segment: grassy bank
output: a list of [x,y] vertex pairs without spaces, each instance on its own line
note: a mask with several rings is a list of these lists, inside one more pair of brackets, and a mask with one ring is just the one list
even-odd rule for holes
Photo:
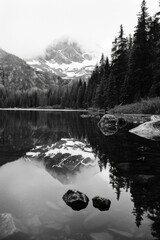
[[108,112],[113,114],[116,113],[121,114],[119,113],[130,114],[160,114],[160,97],[156,97],[156,98],[142,100],[139,102],[131,104],[120,106],[116,106],[112,109],[108,110],[110,111]]

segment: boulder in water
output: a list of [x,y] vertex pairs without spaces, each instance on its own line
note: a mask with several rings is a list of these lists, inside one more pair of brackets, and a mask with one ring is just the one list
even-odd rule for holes
[[105,211],[109,210],[111,203],[112,202],[108,199],[97,196],[92,199],[93,205],[94,207],[99,209],[101,211]]
[[109,114],[105,114],[100,120],[98,123],[98,126],[103,134],[106,136],[112,135],[116,133],[120,127],[121,128],[123,127],[127,124],[126,123],[125,119],[121,117],[117,117],[113,115]]
[[85,194],[80,192],[76,190],[68,190],[64,195],[63,197],[62,197],[66,204],[72,208],[74,210],[78,211],[83,209],[87,207],[89,200],[89,199]]

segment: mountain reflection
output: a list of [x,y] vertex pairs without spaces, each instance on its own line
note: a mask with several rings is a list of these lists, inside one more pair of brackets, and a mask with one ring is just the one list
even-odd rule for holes
[[[121,200],[121,196],[124,191],[130,192],[133,205],[132,213],[135,218],[135,223],[137,227],[140,227],[146,219],[150,219],[152,223],[151,228],[152,235],[154,239],[160,239],[160,231],[159,227],[160,221],[160,146],[159,142],[154,142],[131,134],[127,131],[136,125],[130,124],[126,124],[125,128],[121,129],[114,135],[105,137],[98,128],[97,125],[98,120],[91,118],[81,118],[80,113],[70,112],[45,112],[23,111],[0,111],[0,166],[8,162],[14,161],[23,156],[32,149],[38,146],[50,146],[63,138],[68,139],[73,138],[82,141],[86,141],[92,148],[93,152],[97,158],[100,171],[102,171],[108,167],[109,169],[109,181],[116,195],[117,200]],[[87,177],[88,172],[86,172],[84,177]],[[49,179],[51,175],[47,175]]]
[[[53,144],[49,145],[36,146],[36,147],[30,150],[30,152],[27,152],[25,158],[31,160],[37,160],[37,162],[42,162],[46,168],[46,169],[53,177],[57,179],[64,184],[68,184],[73,182],[73,177],[74,179],[78,172],[83,172],[87,169],[93,168],[94,169],[98,167],[97,159],[95,155],[92,150],[91,145],[88,144],[88,142],[83,140],[79,141],[73,138],[62,138],[61,140]],[[75,178],[74,181],[75,183]]]
[[60,140],[61,138],[72,137],[79,139],[84,139],[86,135],[84,131],[84,124],[82,119],[79,119],[77,114],[70,112],[65,113],[59,112],[50,113],[48,112],[20,111],[0,111],[0,164],[3,164],[7,161],[13,161],[24,155],[30,149],[37,145],[49,145]]

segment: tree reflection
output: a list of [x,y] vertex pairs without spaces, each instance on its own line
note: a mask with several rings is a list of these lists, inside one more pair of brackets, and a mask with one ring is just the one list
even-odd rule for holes
[[[130,190],[131,195],[131,199],[134,203],[134,207],[132,212],[135,217],[135,223],[139,228],[142,223],[145,216],[154,222],[151,227],[152,234],[155,239],[160,239],[160,232],[159,228],[160,220],[160,179],[159,175],[160,171],[160,148],[159,143],[143,139],[139,137],[136,137],[130,134],[124,128],[123,133],[120,131],[113,136],[107,137],[104,139],[100,138],[98,142],[102,146],[97,146],[97,148],[102,150],[99,156],[100,159],[103,163],[102,155],[104,159],[109,159],[110,173],[110,183],[115,191],[117,198],[119,201],[122,189],[126,191]],[[102,162],[100,166],[102,168],[103,164]]]

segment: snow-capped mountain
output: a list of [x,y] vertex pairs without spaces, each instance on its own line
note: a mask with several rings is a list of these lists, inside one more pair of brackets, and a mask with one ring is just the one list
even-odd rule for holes
[[71,79],[80,78],[80,77],[84,79],[88,77],[90,75],[99,59],[96,54],[92,51],[88,51],[84,50],[76,41],[71,42],[68,40],[61,40],[59,41],[54,41],[51,45],[47,47],[43,56],[40,56],[35,59],[31,59],[27,61],[29,65],[37,70],[45,72],[51,72],[65,79]]

